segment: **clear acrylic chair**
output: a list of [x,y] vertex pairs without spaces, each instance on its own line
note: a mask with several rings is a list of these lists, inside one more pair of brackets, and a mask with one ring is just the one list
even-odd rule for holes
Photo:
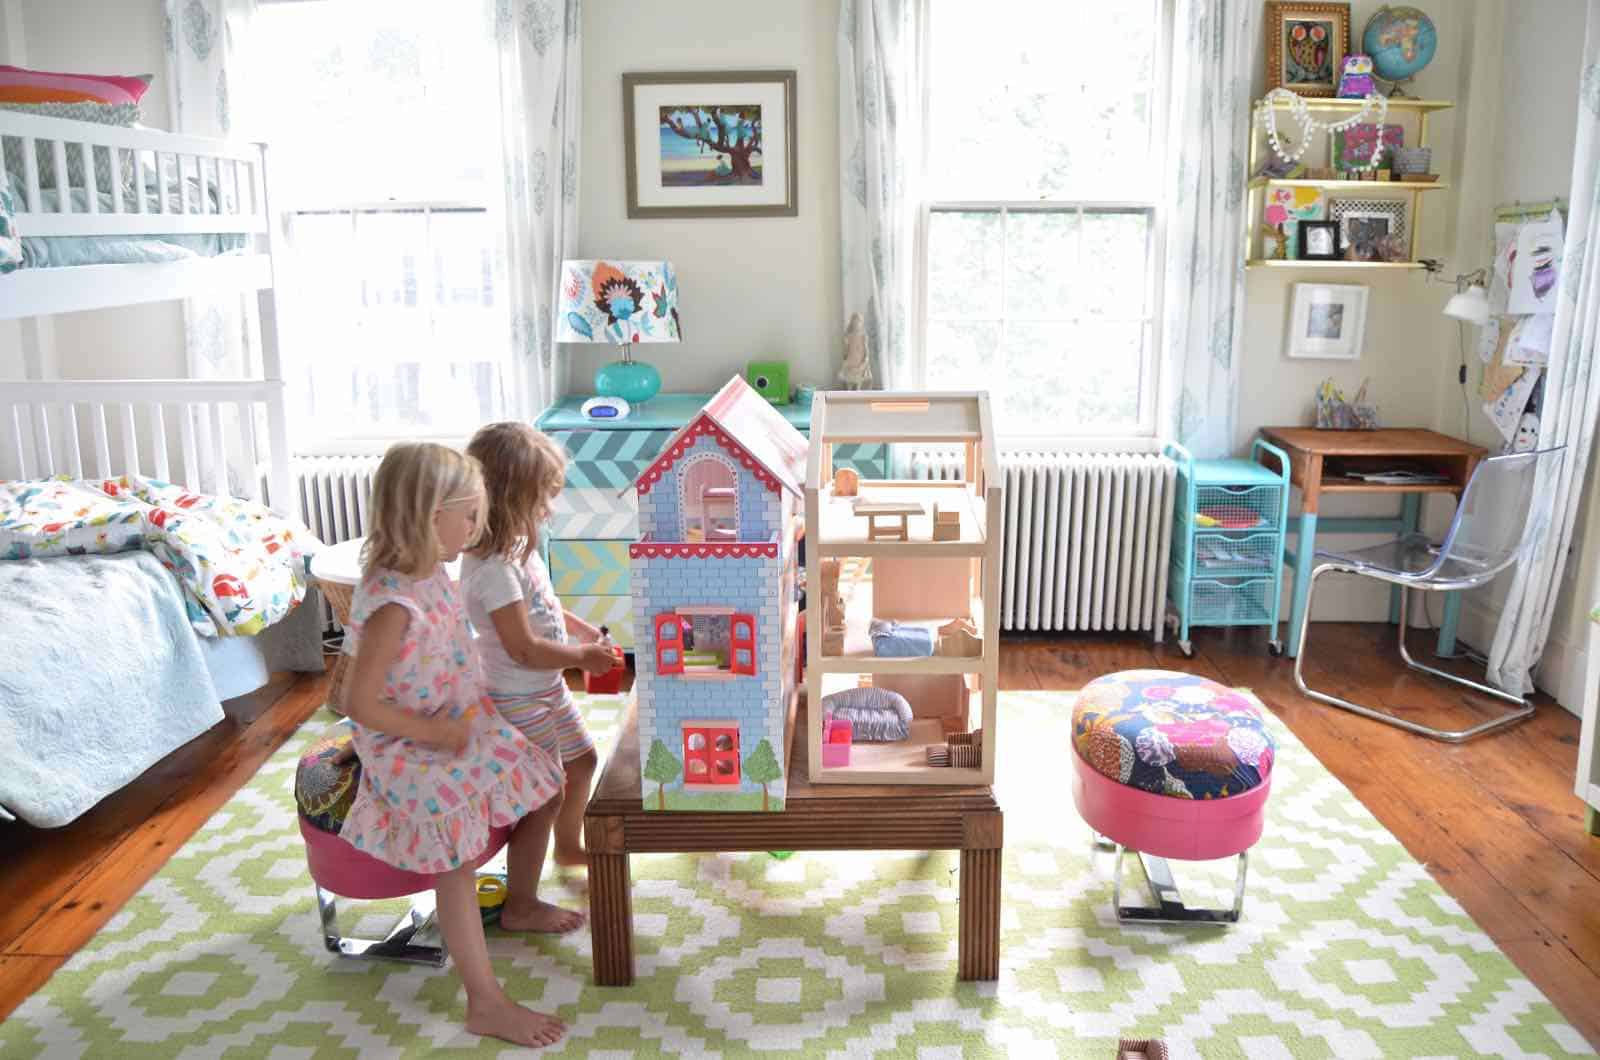
[[[1535,708],[1526,698],[1415,661],[1406,649],[1407,605],[1411,590],[1448,591],[1471,589],[1485,584],[1521,559],[1527,546],[1524,533],[1534,508],[1535,484],[1552,483],[1565,447],[1488,458],[1477,467],[1466,487],[1443,543],[1435,546],[1424,533],[1411,533],[1383,545],[1342,553],[1318,551],[1301,620],[1299,653],[1294,667],[1295,684],[1307,697],[1432,738],[1458,743],[1529,717]],[[1317,583],[1327,573],[1353,573],[1387,582],[1399,589],[1399,652],[1408,667],[1517,705],[1512,712],[1461,730],[1437,729],[1310,688],[1302,675],[1308,649],[1309,622]]]

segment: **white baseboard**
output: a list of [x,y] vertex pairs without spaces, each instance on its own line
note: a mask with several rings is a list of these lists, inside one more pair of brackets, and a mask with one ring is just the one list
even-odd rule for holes
[[[1534,670],[1534,681],[1537,688],[1551,696],[1568,712],[1581,717],[1587,661],[1587,644],[1575,646],[1553,631],[1538,666]],[[1463,606],[1458,638],[1486,654],[1491,647],[1500,612],[1488,602],[1468,596]]]

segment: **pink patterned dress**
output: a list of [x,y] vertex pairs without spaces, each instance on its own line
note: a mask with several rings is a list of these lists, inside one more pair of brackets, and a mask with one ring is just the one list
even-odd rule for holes
[[410,619],[398,655],[385,674],[383,698],[413,714],[470,719],[472,730],[467,748],[459,754],[355,725],[354,745],[363,767],[360,788],[339,835],[357,848],[403,870],[436,875],[472,862],[488,846],[491,828],[514,823],[561,792],[564,777],[560,763],[527,740],[495,711],[486,695],[481,669],[456,588],[442,566],[420,580],[388,569],[369,574],[354,593],[344,650],[353,655],[359,648],[364,624],[380,608],[391,603],[404,607]]

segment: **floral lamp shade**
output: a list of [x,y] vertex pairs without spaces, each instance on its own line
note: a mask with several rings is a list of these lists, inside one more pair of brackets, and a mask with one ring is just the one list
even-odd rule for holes
[[680,340],[677,279],[670,262],[655,261],[571,260],[563,262],[557,317],[557,340],[564,342],[609,343],[626,346],[635,343],[676,342]]

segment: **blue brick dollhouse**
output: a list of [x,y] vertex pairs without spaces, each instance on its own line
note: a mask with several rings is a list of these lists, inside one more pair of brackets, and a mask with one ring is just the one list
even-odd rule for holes
[[631,588],[637,633],[636,682],[642,793],[647,810],[782,810],[797,684],[795,670],[798,630],[795,586],[802,486],[808,443],[764,398],[735,376],[667,443],[656,460],[636,479],[640,538],[630,546]]

